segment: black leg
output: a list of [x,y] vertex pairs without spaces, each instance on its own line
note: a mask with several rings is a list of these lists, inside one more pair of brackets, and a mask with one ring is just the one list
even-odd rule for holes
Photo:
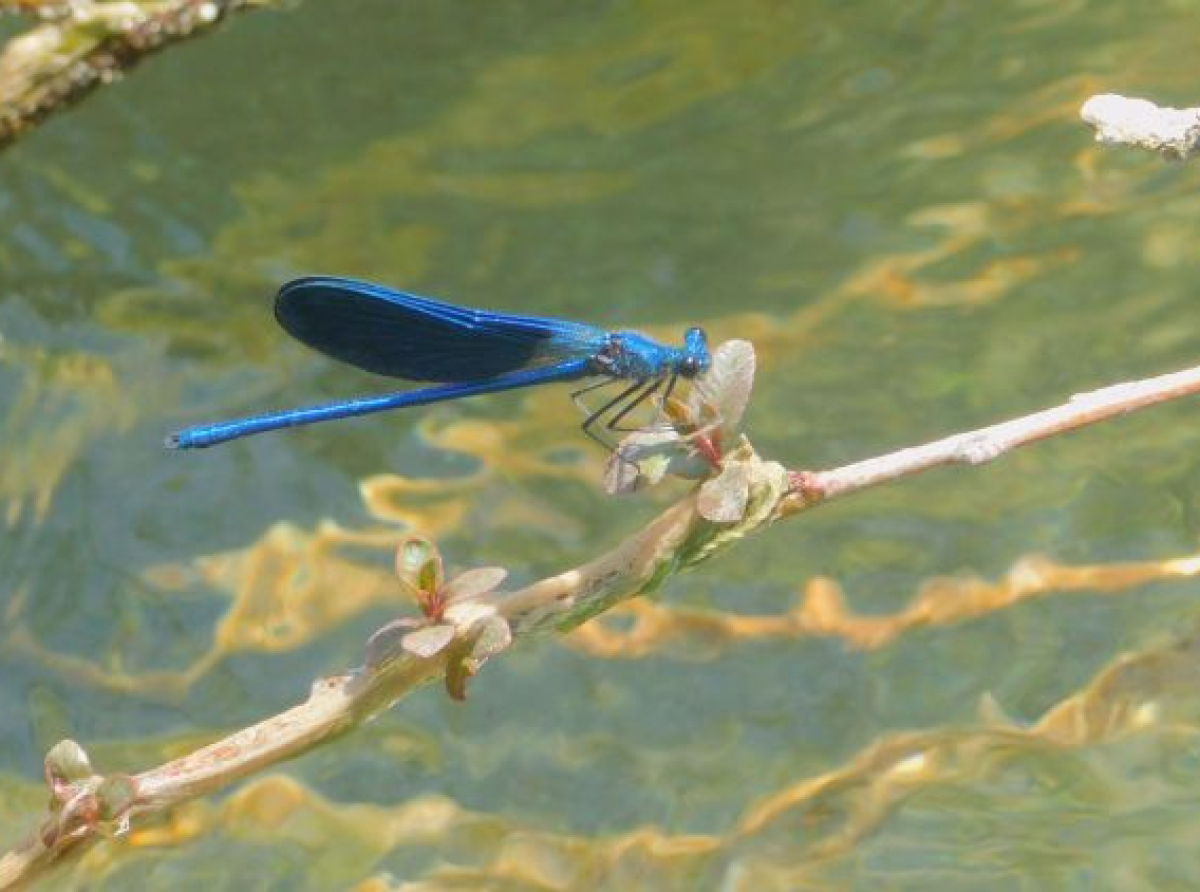
[[[591,429],[595,422],[615,406],[632,397],[635,392],[648,386],[648,381],[644,379],[635,381],[598,409],[590,414],[580,427],[584,433],[607,449],[611,449],[613,445],[606,442]],[[641,400],[635,399],[634,404]]]
[[610,386],[621,379],[606,377],[598,381],[590,384],[572,392],[570,398],[585,417],[594,414],[590,408],[584,403],[581,397],[586,394],[605,387]]
[[661,404],[663,411],[669,422],[670,416],[667,408],[667,404],[671,397],[679,376],[674,372],[669,378],[666,389],[663,395]]
[[668,381],[667,387],[662,398],[664,403],[669,400],[677,383],[678,377],[679,377],[677,373],[672,373]]
[[665,379],[658,378],[635,397],[631,397],[627,404],[606,423],[606,429],[619,433],[626,433],[635,431],[640,428],[625,428],[619,427],[619,422],[638,406],[647,400],[663,386]]

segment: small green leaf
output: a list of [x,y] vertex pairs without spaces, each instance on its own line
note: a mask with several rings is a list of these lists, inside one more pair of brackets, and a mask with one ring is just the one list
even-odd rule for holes
[[470,629],[478,623],[496,614],[496,606],[487,603],[465,599],[457,602],[449,606],[444,613],[444,619],[458,628],[465,631]]
[[94,774],[88,755],[81,745],[71,739],[64,739],[53,746],[45,755],[45,768],[47,777],[52,782],[76,782],[86,779]]
[[441,651],[455,639],[456,629],[451,625],[440,624],[420,629],[403,636],[402,643],[403,649],[421,658],[431,658]]
[[697,498],[697,509],[704,518],[715,523],[734,523],[744,516],[749,496],[750,470],[746,462],[730,461],[725,463],[719,475],[703,484]]
[[411,630],[422,626],[422,621],[412,618],[401,618],[388,623],[371,635],[366,644],[366,664],[369,669],[378,669],[396,657],[402,650],[402,640]]
[[95,794],[98,804],[98,816],[100,820],[107,821],[119,820],[124,817],[137,798],[138,789],[136,781],[131,776],[118,774],[107,777],[96,787]]
[[512,642],[512,632],[507,620],[498,615],[485,621],[479,634],[475,641],[471,651],[472,668],[476,671],[491,657],[501,652],[510,646]]
[[422,537],[413,536],[403,539],[397,548],[396,559],[396,573],[402,577],[416,578],[421,567],[437,554],[437,550],[430,541]]
[[416,582],[417,586],[422,592],[431,593],[435,592],[441,587],[443,578],[441,556],[436,556],[423,564],[418,571]]
[[422,537],[412,536],[402,540],[397,549],[395,566],[397,574],[411,595],[423,604],[427,600],[427,594],[434,592],[440,587],[442,580],[442,563],[440,554],[432,542]]
[[735,436],[750,399],[756,368],[756,358],[752,344],[744,340],[735,340],[721,343],[714,352],[710,371],[701,379],[693,390],[691,404],[698,416],[701,406],[706,405],[714,410],[723,432],[731,438]]
[[673,429],[652,429],[632,433],[622,441],[610,456],[605,473],[605,489],[610,494],[627,494],[643,486],[655,485],[668,474],[691,479],[701,479],[711,472],[711,466],[694,456],[690,438]]
[[474,674],[470,667],[465,659],[455,659],[448,663],[445,676],[445,685],[447,692],[452,699],[459,701],[466,701],[466,684],[469,678]]
[[507,571],[503,568],[493,567],[485,567],[466,571],[456,576],[447,582],[442,592],[448,602],[459,601],[480,596],[493,590],[503,582],[507,575]]

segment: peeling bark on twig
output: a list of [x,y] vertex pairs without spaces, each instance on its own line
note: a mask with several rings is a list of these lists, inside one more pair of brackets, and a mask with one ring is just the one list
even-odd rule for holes
[[267,4],[268,0],[70,0],[53,4],[31,0],[0,0],[0,10],[35,14],[44,21],[9,41],[0,52],[0,148],[6,147],[54,113],[73,105],[98,87],[112,82],[147,56],[174,43],[208,32],[234,11]]

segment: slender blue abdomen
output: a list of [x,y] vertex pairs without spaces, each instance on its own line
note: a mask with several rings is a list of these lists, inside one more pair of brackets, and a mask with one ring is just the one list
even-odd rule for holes
[[270,413],[229,421],[193,427],[169,436],[166,441],[166,447],[181,449],[208,447],[246,436],[291,427],[456,399],[486,393],[517,389],[538,384],[579,379],[591,374],[588,360],[581,359],[550,368],[528,369],[482,381],[452,384],[405,392],[388,394]]

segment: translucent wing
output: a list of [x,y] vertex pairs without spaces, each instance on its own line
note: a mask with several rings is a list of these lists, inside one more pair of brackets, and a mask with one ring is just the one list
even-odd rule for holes
[[276,319],[287,332],[310,347],[336,359],[377,374],[416,381],[455,382],[482,380],[520,369],[550,366],[596,354],[607,342],[608,334],[601,328],[561,320],[477,310],[393,290],[362,281],[330,277],[309,277],[286,283],[279,292],[275,306]]

